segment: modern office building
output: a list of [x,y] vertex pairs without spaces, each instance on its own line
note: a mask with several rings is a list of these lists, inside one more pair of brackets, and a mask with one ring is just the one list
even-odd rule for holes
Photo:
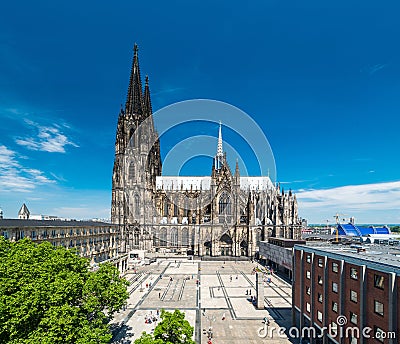
[[312,343],[398,343],[398,337],[400,326],[400,307],[398,303],[400,292],[399,286],[400,278],[400,251],[397,247],[378,245],[344,245],[332,243],[310,243],[312,244],[294,246],[293,296],[293,324],[299,329],[315,329],[320,338],[316,338],[306,330],[302,336]]

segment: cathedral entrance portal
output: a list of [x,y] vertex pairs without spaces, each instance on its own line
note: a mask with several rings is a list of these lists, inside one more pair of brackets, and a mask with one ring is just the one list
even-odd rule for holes
[[205,255],[210,256],[211,254],[211,250],[212,246],[211,241],[207,241],[204,243],[205,249]]
[[247,256],[247,254],[248,244],[246,240],[243,240],[240,244],[240,255],[243,256]]
[[220,251],[222,256],[231,256],[232,254],[232,244],[233,242],[231,238],[228,234],[224,234],[220,239]]

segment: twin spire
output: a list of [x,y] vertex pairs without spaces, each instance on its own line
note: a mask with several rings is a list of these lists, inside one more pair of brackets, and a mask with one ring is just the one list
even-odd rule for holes
[[133,49],[134,53],[131,71],[129,84],[127,98],[125,106],[125,113],[138,116],[144,118],[148,116],[152,113],[152,109],[150,96],[150,92],[148,82],[148,76],[146,76],[145,83],[144,96],[142,90],[142,86],[139,63],[138,54],[138,46],[136,42]]

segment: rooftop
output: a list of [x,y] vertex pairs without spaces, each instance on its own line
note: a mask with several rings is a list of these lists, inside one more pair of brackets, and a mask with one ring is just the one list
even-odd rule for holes
[[111,226],[115,226],[111,224],[103,222],[93,221],[79,221],[73,220],[69,221],[61,220],[40,220],[18,219],[0,219],[0,228],[33,227],[90,227]]
[[319,254],[331,258],[340,260],[344,259],[347,263],[351,263],[357,265],[365,265],[371,268],[381,270],[388,272],[394,272],[400,276],[400,249],[398,246],[394,246],[377,244],[358,244],[346,245],[323,242],[308,242],[307,245],[295,245],[295,249],[299,250],[301,249],[307,252]]

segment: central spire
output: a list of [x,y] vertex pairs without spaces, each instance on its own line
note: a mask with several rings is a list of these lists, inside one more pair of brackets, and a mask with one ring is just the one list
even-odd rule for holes
[[223,149],[222,130],[222,124],[220,120],[219,127],[219,131],[217,148],[216,163],[216,169],[218,170],[222,167],[224,158]]
[[134,50],[134,54],[131,72],[129,85],[126,103],[125,108],[125,113],[133,115],[134,114],[139,115],[139,116],[143,114],[143,105],[142,90],[142,86],[140,72],[138,57],[138,47],[136,42],[133,49]]
[[220,120],[219,127],[219,133],[218,140],[217,153],[217,157],[223,157],[223,148],[222,131],[222,125]]

